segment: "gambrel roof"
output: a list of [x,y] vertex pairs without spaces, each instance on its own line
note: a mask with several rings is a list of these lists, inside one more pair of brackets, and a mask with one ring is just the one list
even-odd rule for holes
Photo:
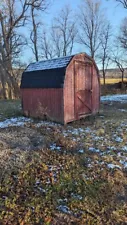
[[21,83],[21,88],[59,88],[63,87],[65,74],[66,73],[66,69],[68,65],[71,61],[73,57],[74,56],[68,56],[66,57],[58,58],[54,59],[41,61],[39,62],[31,63],[26,69],[23,73]]
[[38,62],[32,63],[27,67],[25,71],[28,72],[34,71],[45,70],[54,69],[66,67],[72,58],[74,56],[65,56],[67,57],[58,58],[47,60],[42,61]]

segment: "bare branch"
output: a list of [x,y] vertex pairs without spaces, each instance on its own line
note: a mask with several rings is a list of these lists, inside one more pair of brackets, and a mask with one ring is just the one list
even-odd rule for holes
[[48,1],[44,0],[33,0],[29,3],[30,7],[30,12],[32,28],[30,35],[30,39],[32,43],[31,48],[33,53],[35,57],[35,60],[38,61],[39,61],[39,37],[40,39],[39,34],[39,30],[41,23],[37,21],[38,14],[36,14],[36,10],[39,14],[40,11],[42,13],[43,12],[47,9],[48,5]]
[[120,42],[121,46],[123,49],[127,49],[127,18],[124,18],[124,19],[121,24],[120,29],[120,33],[118,37],[118,41]]
[[73,17],[73,13],[69,6],[67,5],[66,7],[61,10],[58,16],[54,18],[52,28],[52,37],[53,43],[55,47],[56,51],[56,55],[59,57],[60,56],[64,56],[72,54],[72,52],[75,40],[76,40],[77,31],[76,26],[76,22]]
[[127,8],[127,0],[115,0],[120,3],[125,7],[123,8]]
[[104,30],[103,32],[100,36],[100,51],[98,55],[99,60],[100,58],[100,63],[102,64],[102,68],[103,78],[104,84],[105,86],[106,72],[106,71],[108,67],[110,61],[111,61],[110,57],[111,53],[111,39],[112,35],[111,30],[112,29],[110,23],[108,23],[104,26]]
[[78,38],[78,42],[82,45],[88,49],[90,55],[94,58],[95,56],[95,54],[98,50],[100,46],[100,35],[101,35],[105,20],[104,17],[103,13],[102,13],[100,1],[94,0],[85,0],[83,4],[81,5],[78,17],[79,19],[79,23],[81,30],[79,33]]

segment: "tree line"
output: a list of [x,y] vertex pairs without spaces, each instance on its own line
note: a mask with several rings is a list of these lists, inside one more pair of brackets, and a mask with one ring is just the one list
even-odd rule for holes
[[[126,66],[127,34],[127,17],[121,23],[118,34],[114,35],[112,24],[110,23],[102,6],[100,0],[82,0],[79,8],[74,12],[69,5],[65,5],[53,19],[50,25],[47,24],[42,21],[42,15],[50,8],[51,2],[50,0],[5,0],[0,3],[0,84],[1,82],[0,90],[0,94],[4,99],[11,98],[19,98],[18,70],[14,72],[14,67],[19,69],[23,67],[21,60],[25,46],[29,46],[31,48],[35,61],[38,61],[42,59],[48,59],[70,55],[74,52],[76,46],[81,46],[82,52],[86,52],[101,65],[102,69],[104,83],[105,85],[106,72],[109,65],[113,62],[120,69],[122,76],[122,83],[124,76],[124,69]],[[111,1],[115,1],[123,5],[123,7],[127,9],[127,0],[107,0],[111,6]],[[26,29],[26,34],[21,34],[21,29]]]

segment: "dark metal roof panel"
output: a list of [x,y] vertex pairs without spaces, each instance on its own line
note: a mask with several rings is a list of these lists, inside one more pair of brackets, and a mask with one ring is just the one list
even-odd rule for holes
[[22,76],[21,84],[21,88],[62,88],[64,83],[64,79],[66,71],[66,67],[62,68],[46,70],[33,71],[29,72],[25,71]]

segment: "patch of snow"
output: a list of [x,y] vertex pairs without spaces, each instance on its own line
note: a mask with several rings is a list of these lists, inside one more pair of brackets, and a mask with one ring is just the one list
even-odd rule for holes
[[0,122],[0,128],[6,128],[12,126],[10,127],[15,126],[24,126],[26,123],[34,121],[32,119],[24,117],[16,117],[18,118],[13,118],[7,119],[4,121]]
[[72,213],[67,206],[63,205],[61,205],[56,208],[63,213],[70,214]]
[[99,153],[100,151],[100,150],[93,147],[89,147],[88,151],[89,149],[89,151]]
[[93,166],[93,165],[89,163],[87,166],[87,167],[92,168]]
[[121,102],[127,102],[127,94],[123,94],[125,95],[112,95],[102,96],[101,99],[102,102],[108,101]]
[[127,121],[126,120],[124,121],[119,125],[122,127],[127,127]]
[[82,200],[84,198],[80,195],[72,193],[71,196],[72,197],[75,199],[80,200]]
[[8,196],[3,195],[2,198],[3,199],[5,200],[7,197]]
[[80,133],[81,131],[81,133],[84,132],[84,129],[80,128],[78,129]]
[[127,159],[125,160],[120,160],[119,162],[123,165],[124,169],[127,168]]
[[105,138],[101,136],[102,137],[96,136],[95,137],[94,135],[93,140],[98,141],[99,140],[103,140]]
[[85,152],[83,151],[85,150],[81,149],[77,151],[82,154]]
[[122,138],[117,136],[115,139],[115,141],[120,143],[124,141],[123,140]]
[[127,146],[123,146],[122,149],[123,151],[127,151]]
[[86,128],[84,131],[87,133],[90,133],[91,131],[91,129],[90,128]]
[[37,188],[41,193],[45,194],[46,192],[46,190],[41,187],[37,187]]
[[65,132],[63,132],[63,136],[66,137],[69,135]]
[[103,115],[98,116],[101,118],[102,118],[106,117]]
[[0,128],[4,128],[16,126],[21,127],[19,126],[23,127],[25,124],[30,122],[34,124],[35,127],[40,128],[42,126],[51,126],[46,128],[49,130],[50,130],[50,127],[58,126],[59,127],[62,125],[58,124],[57,124],[53,122],[41,121],[40,123],[40,121],[36,123],[35,123],[33,119],[24,117],[17,117],[13,118],[7,119],[1,122],[0,123]]
[[112,150],[116,150],[116,147],[114,146],[108,146],[107,149]]
[[119,157],[121,157],[121,152],[118,152],[117,155]]
[[122,168],[118,165],[112,163],[108,163],[110,164],[107,164],[107,167],[111,169],[117,168],[121,169]]
[[[35,125],[34,123],[35,127],[40,128],[42,126],[49,126],[53,127],[56,126],[60,127],[61,125],[54,122],[40,121],[42,122],[37,122]],[[49,129],[51,128],[46,128]]]
[[[84,132],[85,130],[81,128],[75,128],[73,129],[69,129],[65,131],[63,131],[64,138],[65,136],[66,138],[69,134],[73,135],[78,136],[80,135],[81,136],[86,134]],[[76,138],[76,140],[77,140],[77,139]]]
[[126,112],[127,110],[123,109],[117,109],[122,112]]
[[50,150],[52,150],[52,151],[56,150],[60,151],[61,149],[61,147],[57,146],[55,142],[54,144],[50,145]]
[[78,139],[74,138],[71,140],[75,141]]
[[39,185],[40,184],[40,180],[37,180],[35,184],[35,185]]

